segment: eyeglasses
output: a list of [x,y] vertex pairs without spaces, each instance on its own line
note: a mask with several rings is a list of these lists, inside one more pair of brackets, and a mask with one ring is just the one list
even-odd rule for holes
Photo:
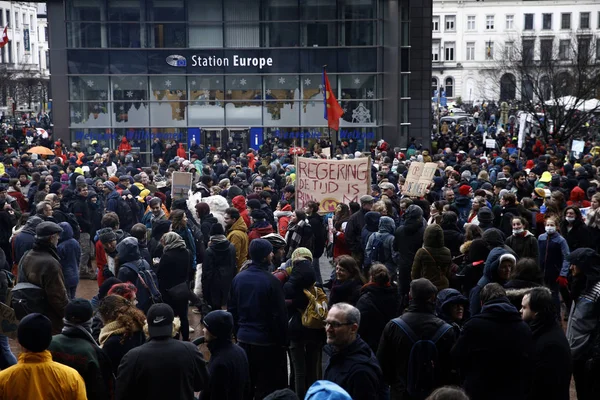
[[335,329],[339,328],[342,326],[351,325],[355,324],[353,322],[339,323],[341,322],[333,321],[325,321],[325,326],[328,327],[330,326]]

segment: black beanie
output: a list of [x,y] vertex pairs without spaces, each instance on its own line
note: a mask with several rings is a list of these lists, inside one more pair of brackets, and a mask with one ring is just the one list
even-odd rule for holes
[[226,311],[222,310],[216,310],[210,312],[204,317],[203,322],[204,325],[210,333],[220,339],[230,339],[232,334],[233,326],[233,319],[232,314]]
[[214,223],[211,227],[210,229],[209,236],[222,235],[226,234],[225,233],[223,226],[219,223]]
[[75,298],[68,303],[65,309],[65,319],[71,322],[76,324],[80,324],[88,321],[92,319],[93,315],[93,311],[91,303],[88,300],[80,298]]
[[19,344],[29,351],[38,353],[46,350],[49,346],[52,340],[52,326],[50,320],[44,315],[37,313],[26,315],[20,322],[17,331],[17,336]]
[[122,281],[115,277],[111,277],[107,279],[100,285],[98,295],[99,300],[100,300],[104,299],[107,295],[109,290],[115,285],[120,283],[124,283]]
[[168,232],[171,225],[171,221],[167,220],[157,220],[159,221],[154,221],[152,224],[152,231],[151,236],[157,240],[161,238],[164,234]]

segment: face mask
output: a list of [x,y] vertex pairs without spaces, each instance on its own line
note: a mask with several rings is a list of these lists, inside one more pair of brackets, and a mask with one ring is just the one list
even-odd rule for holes
[[556,231],[556,227],[552,226],[547,226],[546,228],[545,226],[545,231],[549,234],[554,234]]
[[517,235],[522,233],[525,231],[522,229],[513,229],[513,231],[512,231],[514,235]]
[[567,217],[565,218],[567,222],[572,223],[576,220],[575,219],[574,217]]

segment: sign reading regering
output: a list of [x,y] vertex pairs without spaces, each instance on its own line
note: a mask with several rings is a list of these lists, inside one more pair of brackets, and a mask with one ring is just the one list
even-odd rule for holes
[[334,160],[297,158],[296,165],[296,209],[303,209],[310,200],[320,202],[320,212],[326,213],[335,211],[336,206],[340,203],[358,202],[360,197],[370,192],[370,158],[362,158],[350,160]]

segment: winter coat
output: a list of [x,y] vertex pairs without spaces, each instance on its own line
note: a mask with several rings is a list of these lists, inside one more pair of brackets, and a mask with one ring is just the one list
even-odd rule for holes
[[[390,273],[391,276],[395,276],[397,267],[394,260],[395,260],[396,256],[394,249],[394,235],[395,225],[393,219],[388,217],[381,217],[379,220],[378,231],[369,236],[365,249],[365,260],[372,260],[372,263],[381,263],[385,265]],[[374,250],[373,248],[375,239],[381,240],[382,244],[380,248],[376,250],[378,254],[372,254]],[[366,269],[370,267],[370,265],[365,265]]]
[[120,249],[118,255],[120,268],[116,272],[117,278],[123,282],[130,282],[135,285],[138,279],[137,273],[130,268],[123,266],[130,262],[139,264],[139,269],[144,268],[150,270],[149,264],[142,258],[137,241],[129,240]]
[[119,200],[120,196],[118,192],[116,190],[112,190],[107,196],[106,201],[106,212],[113,212],[117,213]]
[[[413,347],[413,343],[395,322],[389,320],[382,334],[377,354],[377,358],[382,369],[385,382],[391,386],[391,399],[411,399],[406,392],[406,384],[411,351]],[[400,317],[413,331],[418,338],[432,338],[437,331],[446,322],[435,316],[433,304],[421,304],[411,301],[407,311]],[[435,387],[451,383],[450,351],[456,339],[453,329],[448,329],[436,343],[436,347],[438,351],[438,364],[435,369],[436,377]]]
[[[146,339],[141,327],[137,327],[134,329],[140,329],[133,332],[121,343],[124,334],[113,334],[103,341],[104,334],[110,329],[111,324],[107,324],[102,327],[100,334],[100,339],[101,347],[109,358],[110,359],[113,373],[116,377],[122,358],[130,351],[135,348],[144,344]],[[117,388],[119,386],[117,381]]]
[[242,267],[243,263],[248,259],[248,254],[249,242],[247,232],[248,229],[243,219],[239,217],[234,223],[227,233],[227,239],[230,243],[234,245],[236,252],[236,262],[238,270]]
[[245,351],[239,346],[228,340],[217,339],[212,341],[208,342],[207,346],[210,352],[210,360],[208,366],[208,370],[210,378],[207,385],[200,396],[200,400],[232,400],[243,399],[249,387],[250,383],[249,365]]
[[[468,299],[455,289],[448,288],[438,292],[436,300],[436,315],[452,326],[458,339],[464,321],[468,319]],[[449,306],[454,304],[462,304],[464,307],[463,319],[459,322],[453,320],[450,314]]]
[[274,216],[277,220],[277,224],[278,232],[282,237],[285,237],[290,221],[292,214],[293,214],[291,206],[287,204],[279,211],[274,211]]
[[514,235],[509,236],[506,240],[506,245],[510,247],[517,254],[518,258],[531,258],[537,261],[539,260],[539,252],[538,241],[534,235],[530,231],[526,231],[522,234]]
[[307,220],[295,222],[289,224],[286,239],[285,253],[289,260],[296,248],[303,247],[309,249],[312,254],[314,242],[313,230]]
[[411,276],[413,280],[421,278],[425,278],[429,280],[437,287],[438,291],[449,287],[449,282],[448,278],[452,262],[450,250],[444,246],[444,233],[442,229],[438,224],[427,226],[424,235],[424,241],[423,248],[419,249],[416,254],[413,262]]
[[327,234],[323,221],[322,217],[318,214],[312,214],[308,217],[308,221],[312,229],[314,237],[312,252],[314,258],[320,258],[323,254],[325,249]]
[[113,398],[113,393],[115,385],[112,369],[109,358],[94,340],[91,334],[82,327],[74,326],[64,328],[61,334],[53,336],[52,341],[48,349],[51,352],[53,361],[63,364],[75,369],[80,374],[84,381],[88,400],[108,400]]
[[383,378],[381,369],[373,353],[368,345],[358,336],[355,341],[346,347],[340,350],[336,350],[330,345],[326,345],[324,349],[325,353],[329,355],[329,361],[324,372],[323,379],[335,383],[347,391],[353,400],[374,400],[382,398],[379,394],[382,390],[383,384]]
[[246,224],[247,227],[249,228],[251,224],[250,218],[246,206],[246,198],[241,195],[237,195],[239,196],[235,196],[232,200],[232,204],[240,213],[240,215]]
[[336,303],[345,302],[350,304],[355,305],[358,300],[360,296],[360,289],[363,285],[359,278],[344,280],[346,281],[339,281],[337,278],[330,281],[331,289],[329,296],[329,303],[328,301],[329,308]]
[[361,321],[358,332],[361,338],[367,343],[374,353],[376,353],[382,333],[387,323],[393,318],[397,316],[398,304],[398,288],[392,285],[386,286],[381,286],[374,283],[370,283],[363,286],[360,292],[361,294],[356,306],[361,315]]
[[288,336],[291,341],[306,341],[325,342],[324,330],[307,328],[302,325],[301,317],[308,304],[308,299],[304,291],[305,289],[311,291],[314,295],[315,273],[310,260],[301,260],[295,262],[288,280],[283,287],[289,320],[288,331]]
[[494,282],[502,284],[505,282],[498,282],[498,277],[497,273],[500,262],[500,259],[503,254],[510,253],[508,250],[502,247],[497,247],[492,249],[487,258],[484,267],[483,275],[476,285],[469,294],[470,315],[473,316],[479,313],[481,309],[480,292],[486,284]]
[[22,257],[25,253],[33,248],[35,240],[35,228],[26,224],[18,233],[13,236],[12,241],[12,257],[14,265],[18,265]]
[[52,330],[53,334],[57,334],[61,332],[63,325],[64,310],[68,302],[62,269],[56,247],[47,242],[36,241],[32,250],[25,255],[20,266],[18,276],[18,282],[27,282],[38,286],[43,289],[47,304],[47,308],[45,314],[52,323]]
[[3,398],[14,400],[45,399],[57,399],[82,400],[87,399],[85,382],[77,371],[65,365],[53,361],[49,350],[37,353],[21,353],[18,358],[18,363],[14,366],[0,372],[0,392]]
[[472,207],[472,202],[471,198],[467,196],[457,195],[454,203],[459,212],[458,218],[463,224],[467,222],[468,217]]
[[588,227],[580,220],[576,220],[574,223],[572,228],[568,231],[568,226],[566,221],[562,221],[560,228],[561,234],[566,240],[569,246],[570,251],[572,252],[576,249],[590,247],[594,245],[591,242],[591,235]]
[[532,331],[533,346],[531,352],[531,389],[528,400],[570,400],[570,390],[572,366],[571,351],[563,330],[556,321],[554,315],[548,316],[538,316],[529,324]]
[[[278,279],[268,272],[268,266],[252,261],[247,268],[236,276],[232,282],[228,304],[228,311],[233,315],[234,323],[234,333],[239,342],[256,345],[268,346],[270,345],[285,346],[287,342],[288,319],[282,286]],[[239,219],[242,225],[244,220]]]
[[547,284],[553,284],[559,276],[567,277],[569,272],[570,263],[567,261],[567,257],[570,253],[568,245],[566,241],[558,232],[551,235],[544,233],[538,237],[539,257],[539,265],[544,277],[544,282]]
[[129,351],[123,358],[120,365],[117,380],[116,400],[160,400],[168,398],[177,399],[194,399],[194,392],[200,391],[208,386],[209,377],[205,361],[201,353],[196,346],[190,343],[177,340],[170,337],[164,338],[152,338],[146,343]]
[[184,282],[188,282],[188,278],[190,275],[191,267],[189,259],[189,250],[186,248],[181,247],[177,248],[169,249],[163,252],[156,272],[159,288],[163,301],[170,305],[174,305],[179,302],[182,300],[177,301],[168,294],[168,290]]
[[65,222],[59,224],[63,231],[60,236],[59,242],[57,247],[57,251],[60,261],[64,278],[64,283],[67,288],[73,288],[77,286],[79,282],[79,264],[81,256],[81,247],[78,241],[73,238],[73,232],[69,223]]
[[259,221],[254,223],[250,228],[250,232],[248,235],[248,239],[249,245],[255,239],[261,238],[264,236],[275,232],[274,231],[272,226],[267,220]]
[[361,208],[358,212],[352,214],[346,226],[345,233],[346,242],[350,250],[354,253],[360,254],[364,254],[364,247],[361,247],[361,235],[362,229],[365,224],[365,215],[367,212],[366,210]]
[[404,224],[395,230],[394,248],[396,252],[398,260],[398,265],[400,269],[411,269],[413,264],[416,253],[422,246],[425,229],[427,225],[423,218],[423,212],[421,208],[415,205],[410,205],[404,215]]
[[465,239],[463,234],[460,231],[456,225],[446,225],[442,224],[441,227],[443,230],[443,236],[445,247],[449,249],[452,257],[456,257],[461,255],[460,246],[464,243]]
[[92,214],[88,203],[87,198],[80,195],[76,195],[73,203],[72,204],[72,211],[76,218],[80,228],[81,232],[91,234],[92,230]]
[[539,283],[532,280],[522,279],[511,279],[503,286],[506,290],[506,296],[509,300],[512,305],[518,310],[520,310],[522,306],[522,300],[525,295],[533,288],[542,286],[541,282]]
[[532,334],[528,326],[522,321],[519,311],[511,305],[505,296],[488,301],[482,308],[480,314],[474,316],[465,324],[460,336],[451,354],[464,380],[463,387],[472,400],[484,400],[527,399],[528,380],[531,376],[530,354],[532,347]]
[[365,214],[365,224],[362,229],[361,234],[361,246],[364,252],[366,250],[367,244],[369,239],[372,234],[378,231],[379,227],[379,221],[381,217],[381,213],[370,211]]
[[232,281],[237,272],[236,253],[235,247],[224,237],[221,239],[213,238],[206,252],[202,270],[202,291],[205,301],[214,309],[218,309],[227,304],[230,289]]

